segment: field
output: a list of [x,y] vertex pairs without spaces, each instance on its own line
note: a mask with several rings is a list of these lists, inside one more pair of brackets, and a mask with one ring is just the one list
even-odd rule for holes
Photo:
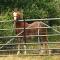
[[60,60],[60,56],[6,56],[4,57],[0,57],[0,60]]

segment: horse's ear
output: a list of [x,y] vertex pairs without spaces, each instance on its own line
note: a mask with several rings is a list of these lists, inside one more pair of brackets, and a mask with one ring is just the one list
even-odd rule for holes
[[23,13],[21,13],[21,17],[23,20]]
[[17,12],[18,10],[18,8],[14,8],[14,11]]
[[20,16],[22,20],[23,18],[23,10],[20,10]]

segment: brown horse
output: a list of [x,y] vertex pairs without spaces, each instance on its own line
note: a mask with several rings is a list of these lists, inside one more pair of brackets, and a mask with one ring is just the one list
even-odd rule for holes
[[[25,24],[25,28],[32,28],[30,29],[25,30],[25,31],[24,33],[24,30],[20,30],[20,29],[15,30],[16,32],[16,34],[22,33],[18,36],[20,36],[24,34],[25,33],[27,35],[25,36],[35,35],[47,35],[47,29],[45,28],[41,28],[41,27],[45,27],[45,25],[40,21],[41,22],[37,21],[33,22],[29,24],[30,23],[25,22],[25,23],[22,21],[19,22],[18,20],[22,19],[22,16],[20,16],[24,14],[19,13],[21,12],[15,11],[13,14],[15,22],[15,24],[14,24],[16,28],[24,28],[24,24]],[[40,36],[42,37],[38,37],[39,42],[48,42],[48,40],[47,36]],[[49,47],[48,46],[47,43],[45,44],[41,44],[46,47],[45,48]],[[18,45],[18,50],[20,47],[20,45]],[[25,50],[26,48],[26,46],[24,45]],[[18,38],[18,42],[21,42],[19,40]],[[36,28],[36,27],[40,27],[40,28]],[[19,50],[18,53],[16,54],[19,54]],[[26,55],[26,50],[25,53]],[[26,41],[25,42],[26,44]],[[26,37],[26,38],[27,38],[27,37]]]

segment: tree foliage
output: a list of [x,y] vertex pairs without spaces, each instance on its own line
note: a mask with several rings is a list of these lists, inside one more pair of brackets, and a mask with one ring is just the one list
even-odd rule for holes
[[[27,17],[30,18],[47,18],[50,17],[48,18],[56,17],[60,17],[60,1],[58,0],[23,0],[25,1],[21,0],[0,0],[0,10],[6,12],[7,12],[8,9],[12,10],[11,11],[15,8],[17,7],[17,8],[25,10],[24,11],[24,15],[26,19]],[[30,16],[31,16],[32,17],[30,17]]]
[[[12,12],[14,8],[16,8],[23,9],[24,13],[24,17],[25,19],[30,18],[51,18],[60,17],[60,1],[58,0],[0,0],[0,20],[6,20],[13,19],[12,16]],[[60,24],[60,21],[49,21],[50,26],[51,25],[55,23],[58,24]],[[1,28],[3,26],[1,25],[0,25]],[[10,27],[10,25],[6,26],[9,27]],[[4,24],[4,26],[5,26],[5,25]]]

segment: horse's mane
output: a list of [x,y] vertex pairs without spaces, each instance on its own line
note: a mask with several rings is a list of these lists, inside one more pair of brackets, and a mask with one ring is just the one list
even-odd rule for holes
[[23,19],[23,13],[21,11],[17,11],[17,17],[21,19]]

